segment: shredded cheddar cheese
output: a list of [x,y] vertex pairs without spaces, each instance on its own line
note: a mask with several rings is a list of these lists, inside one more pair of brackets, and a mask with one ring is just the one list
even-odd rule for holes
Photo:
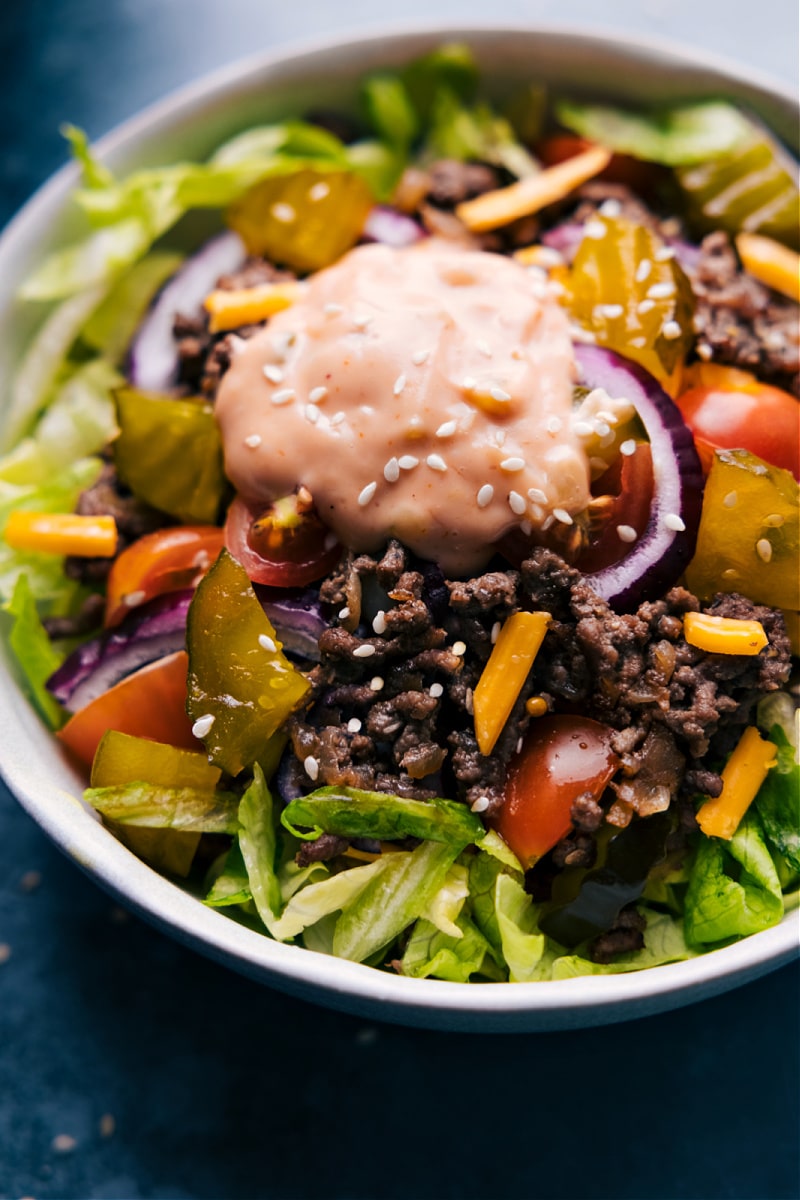
[[695,816],[703,834],[728,840],[732,838],[765,779],[768,772],[776,763],[776,745],[762,738],[757,729],[751,726],[746,729],[722,772],[723,789],[720,795],[705,802]]
[[501,629],[494,647],[475,690],[473,699],[475,731],[480,751],[484,756],[490,754],[509,716],[541,645],[551,619],[550,614],[545,612],[518,612],[509,617]]

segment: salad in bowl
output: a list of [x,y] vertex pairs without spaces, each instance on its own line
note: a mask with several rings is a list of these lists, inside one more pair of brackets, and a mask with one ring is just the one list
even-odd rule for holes
[[798,191],[795,162],[757,117],[723,100],[682,100],[650,109],[614,107],[543,87],[537,78],[490,102],[469,47],[448,42],[397,69],[367,73],[350,102],[244,128],[206,158],[112,174],[75,128],[66,131],[83,176],[74,197],[86,224],[81,237],[47,257],[22,284],[22,300],[44,312],[11,385],[0,471],[0,581],[8,645],[34,706],[86,780],[85,800],[114,837],[152,867],[260,936],[404,977],[461,983],[546,983],[679,963],[776,926],[800,898],[797,732],[791,661],[800,646],[798,552]]

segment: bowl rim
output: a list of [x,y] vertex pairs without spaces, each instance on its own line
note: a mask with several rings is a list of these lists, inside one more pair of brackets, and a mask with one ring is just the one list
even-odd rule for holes
[[[52,764],[30,761],[37,719],[7,669],[0,672],[0,727],[7,731],[0,761],[0,772],[23,807],[57,845],[104,888],[149,921],[195,949],[246,974],[312,1000],[382,1018],[443,1028],[538,1029],[598,1024],[659,1011],[721,992],[791,960],[800,944],[800,923],[790,913],[779,926],[685,961],[633,972],[509,986],[469,986],[432,979],[410,979],[277,942],[213,910],[133,856],[81,803],[52,779]],[[790,107],[796,103],[794,92],[757,71],[712,52],[698,51],[667,38],[635,36],[599,28],[546,22],[457,24],[434,21],[385,25],[282,44],[247,56],[209,72],[154,101],[96,141],[94,148],[101,159],[130,148],[160,126],[191,116],[192,110],[279,68],[314,70],[315,61],[347,48],[451,40],[470,41],[478,51],[487,40],[518,36],[590,43],[643,60],[654,59],[710,71]],[[32,238],[51,212],[61,212],[77,179],[77,167],[68,163],[40,186],[0,234],[0,275],[7,266],[14,272],[13,254],[19,242]]]

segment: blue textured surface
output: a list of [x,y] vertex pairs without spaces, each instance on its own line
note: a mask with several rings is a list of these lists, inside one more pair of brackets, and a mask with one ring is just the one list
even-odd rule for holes
[[[800,967],[788,967],[729,995],[661,1017],[580,1033],[502,1037],[438,1034],[371,1025],[285,998],[200,958],[123,913],[53,849],[0,785],[0,943],[12,951],[0,968],[0,1199],[227,1197],[527,1198],[796,1198],[800,1193],[797,1139]],[[315,33],[367,27],[380,19],[371,0],[341,0],[334,6],[302,0],[283,6],[261,0],[33,0],[3,6],[0,18],[2,192],[0,224],[65,157],[56,127],[68,118],[97,136],[144,104],[203,71],[259,48]],[[792,0],[767,0],[745,7],[726,0],[616,0],[600,9],[595,0],[479,4],[465,0],[409,0],[396,18],[584,21],[629,32],[660,33],[737,57],[788,82],[797,82],[797,9]],[[75,1140],[70,1151],[53,1147],[60,1134]]]

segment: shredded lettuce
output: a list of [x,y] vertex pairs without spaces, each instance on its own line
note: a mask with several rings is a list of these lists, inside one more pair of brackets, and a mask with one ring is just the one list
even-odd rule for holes
[[59,666],[63,657],[53,646],[40,620],[32,591],[26,574],[19,574],[11,598],[4,606],[13,621],[8,640],[36,708],[51,728],[56,730],[64,722],[61,708],[45,687],[46,681]]
[[186,831],[229,834],[237,831],[237,797],[231,793],[191,787],[180,788],[164,787],[140,781],[135,781],[125,785],[85,789],[84,799],[103,815],[122,824],[150,828],[165,828]]
[[644,114],[602,105],[586,105],[563,100],[555,106],[556,115],[561,124],[591,141],[599,143],[614,151],[669,166],[699,163],[728,154],[752,135],[752,125],[735,106],[721,101],[710,101],[666,107]]
[[255,764],[253,781],[241,799],[238,810],[239,844],[242,858],[245,864],[253,899],[261,919],[270,932],[282,909],[282,899],[276,871],[277,841],[277,825],[272,796],[260,767]]
[[120,364],[128,347],[154,296],[162,286],[175,272],[183,260],[183,255],[169,251],[154,251],[136,264],[120,278],[80,331],[82,342],[113,363]]
[[618,956],[613,963],[605,964],[594,963],[576,954],[556,956],[547,965],[547,979],[560,980],[589,975],[620,974],[685,960],[695,956],[698,952],[687,945],[681,921],[669,914],[647,911],[647,926],[645,934],[645,945],[643,949]]
[[495,965],[489,944],[476,926],[465,914],[458,917],[457,929],[458,937],[446,934],[431,922],[421,918],[415,924],[401,961],[403,974],[415,978],[433,977],[454,982],[466,982],[476,975],[495,980],[504,979],[504,973]]
[[452,938],[460,938],[462,934],[457,922],[465,901],[469,894],[469,873],[467,867],[459,863],[454,863],[441,887],[427,906],[421,917]]
[[755,805],[767,841],[778,850],[794,871],[800,871],[800,767],[797,760],[796,750],[782,725],[776,724],[769,730],[768,737],[777,747],[777,764],[768,774],[757,795]]
[[389,840],[411,836],[457,845],[459,849],[473,842],[480,842],[485,832],[482,822],[464,804],[440,798],[423,801],[347,787],[328,786],[291,801],[281,815],[282,824],[297,837],[297,826],[349,837],[366,837]]
[[252,899],[252,892],[245,862],[241,852],[238,838],[236,838],[228,851],[223,857],[218,872],[203,902],[212,907],[222,907],[249,903]]

